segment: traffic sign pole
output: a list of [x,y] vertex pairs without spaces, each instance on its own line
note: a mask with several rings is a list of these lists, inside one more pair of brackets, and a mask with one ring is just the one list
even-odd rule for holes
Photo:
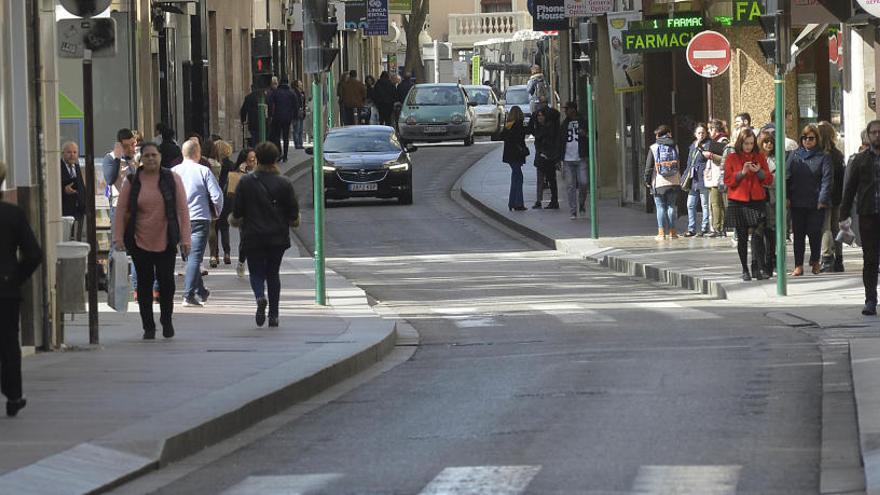
[[775,173],[776,203],[775,207],[776,217],[776,260],[777,282],[777,296],[787,296],[786,245],[787,238],[786,201],[785,179],[786,175],[785,150],[785,124],[784,71],[782,67],[778,66],[774,77],[775,100],[775,161],[776,169]]
[[326,305],[324,238],[324,207],[323,154],[324,114],[322,73],[317,73],[313,75],[312,92],[313,158],[313,203],[315,228],[314,235],[315,289],[315,302],[319,305]]
[[598,228],[597,193],[596,144],[595,136],[596,132],[595,123],[595,115],[593,93],[592,76],[588,76],[586,88],[587,110],[588,155],[589,177],[590,210],[591,232],[591,239],[599,239]]

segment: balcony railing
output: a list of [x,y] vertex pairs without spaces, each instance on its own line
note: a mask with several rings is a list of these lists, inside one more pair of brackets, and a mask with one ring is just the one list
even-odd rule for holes
[[532,19],[529,12],[517,12],[482,13],[474,14],[449,14],[449,40],[455,49],[472,47],[475,42],[496,38],[504,38],[512,36],[516,31],[532,29]]

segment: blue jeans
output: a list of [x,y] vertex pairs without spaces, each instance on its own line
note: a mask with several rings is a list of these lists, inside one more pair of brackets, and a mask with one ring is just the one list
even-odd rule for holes
[[303,149],[303,119],[296,118],[293,122],[293,136],[294,144],[296,149]]
[[678,196],[679,190],[676,188],[670,189],[659,195],[656,194],[652,197],[654,198],[658,227],[667,230],[675,228],[675,220],[677,216],[677,208],[676,201]]
[[704,189],[699,191],[691,190],[688,196],[687,202],[688,214],[688,232],[697,232],[696,227],[696,208],[698,197],[700,202],[702,211],[702,218],[701,231],[706,233],[709,229],[709,191]]
[[583,211],[585,207],[588,183],[588,174],[587,165],[585,160],[577,161],[563,161],[563,168],[567,191],[567,197],[570,213],[572,215],[576,215],[579,209]]
[[523,164],[508,164],[511,168],[511,181],[509,195],[508,208],[524,207],[524,202],[523,187],[524,179],[522,169]]
[[285,249],[281,248],[270,248],[248,250],[248,256],[247,260],[250,276],[250,282],[256,300],[264,298],[266,289],[268,289],[268,296],[269,316],[277,317],[279,313],[280,287],[280,267]]
[[203,298],[207,294],[201,274],[201,266],[208,241],[211,220],[191,220],[191,227],[192,232],[191,241],[191,251],[186,261],[184,292],[184,298],[190,298],[197,295]]

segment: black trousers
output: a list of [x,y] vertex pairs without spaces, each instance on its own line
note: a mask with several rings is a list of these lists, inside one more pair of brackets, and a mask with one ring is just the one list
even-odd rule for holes
[[859,215],[859,229],[863,252],[863,282],[865,290],[865,296],[866,302],[870,302],[877,303],[878,266],[880,262],[880,221],[880,215]]
[[9,400],[13,401],[22,398],[21,350],[19,340],[19,315],[20,301],[16,299],[0,299],[0,392]]
[[138,249],[131,254],[136,269],[138,282],[137,291],[139,310],[144,330],[156,330],[153,312],[153,296],[152,291],[154,284],[154,280],[158,280],[159,287],[160,321],[163,325],[171,323],[173,312],[173,301],[175,290],[174,268],[176,259],[176,249],[170,249],[164,252],[151,252]]
[[791,217],[793,236],[793,246],[795,266],[803,266],[804,262],[806,246],[806,238],[809,237],[810,251],[810,264],[818,262],[821,254],[821,245],[822,231],[826,210],[813,208],[791,207]]
[[555,166],[548,166],[542,165],[537,167],[536,200],[536,204],[542,202],[543,198],[543,192],[545,179],[549,186],[551,194],[550,205],[558,205],[558,190],[556,172]]

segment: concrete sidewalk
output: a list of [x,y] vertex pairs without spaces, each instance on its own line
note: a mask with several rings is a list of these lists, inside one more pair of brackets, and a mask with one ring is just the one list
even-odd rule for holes
[[[510,167],[501,162],[501,146],[470,168],[460,181],[461,196],[494,219],[550,248],[575,255],[622,273],[724,299],[747,308],[757,308],[790,326],[824,330],[824,342],[848,342],[858,421],[862,460],[865,467],[865,485],[868,493],[880,493],[880,385],[880,339],[880,322],[877,317],[863,317],[860,313],[864,298],[861,276],[862,262],[860,249],[844,247],[845,273],[788,277],[788,296],[776,296],[776,276],[769,280],[744,282],[740,279],[741,267],[732,238],[683,238],[656,242],[655,214],[628,207],[620,207],[615,200],[599,202],[599,240],[590,239],[590,218],[570,219],[565,198],[565,186],[559,174],[560,210],[508,211],[507,204],[510,176]],[[526,206],[535,201],[535,169],[528,163],[524,168]],[[840,393],[843,385],[835,383],[824,393]],[[679,232],[686,231],[687,217],[678,218]],[[788,244],[787,269],[793,268],[791,248]],[[823,441],[823,466],[826,453]]]
[[[65,321],[68,348],[64,352],[42,353],[23,360],[24,387],[30,402],[17,418],[0,420],[0,493],[71,494],[99,492],[226,438],[373,365],[395,346],[396,323],[381,318],[369,307],[365,293],[329,269],[326,280],[329,307],[314,305],[314,264],[310,258],[297,258],[294,246],[283,263],[280,328],[257,328],[254,322],[255,305],[247,278],[237,278],[233,264],[212,269],[205,282],[212,294],[206,308],[175,307],[176,338],[144,342],[136,303],[131,303],[127,314],[120,314],[101,304],[101,346],[89,347],[86,314]],[[283,167],[289,175],[308,165],[291,160],[296,165]],[[178,276],[178,304],[182,278]]]

